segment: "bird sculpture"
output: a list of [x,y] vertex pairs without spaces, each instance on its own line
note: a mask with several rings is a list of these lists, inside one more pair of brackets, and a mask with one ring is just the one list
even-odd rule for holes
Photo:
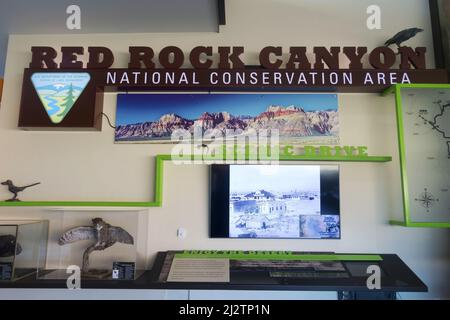
[[19,187],[15,186],[13,182],[11,180],[7,180],[1,183],[3,185],[7,185],[8,187],[9,192],[13,193],[14,195],[11,199],[5,200],[8,201],[21,201],[16,197],[18,197],[18,193],[21,192],[30,187],[35,186],[40,184],[40,182],[25,186]]
[[12,257],[13,256],[18,255],[22,252],[22,248],[19,243],[16,243],[16,237],[13,235],[0,235],[0,258]]
[[391,38],[386,41],[384,45],[389,46],[393,44],[396,44],[398,48],[400,48],[402,43],[412,38],[418,33],[424,31],[423,29],[417,28],[409,28],[401,31],[396,34]]
[[114,245],[116,242],[133,245],[134,241],[133,237],[121,227],[112,226],[99,217],[92,219],[93,226],[82,226],[71,229],[62,234],[58,241],[59,245],[64,245],[82,240],[95,240],[95,242],[84,251],[83,258],[82,272],[89,275],[89,257],[92,252],[98,250],[102,251]]

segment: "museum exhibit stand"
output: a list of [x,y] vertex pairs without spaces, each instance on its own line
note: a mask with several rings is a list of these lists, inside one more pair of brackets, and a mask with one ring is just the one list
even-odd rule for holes
[[[68,211],[64,209],[48,209],[46,215],[49,220],[50,229],[45,268],[36,274],[38,279],[67,279],[67,267],[74,265],[81,267],[81,279],[111,280],[113,277],[114,265],[122,263],[132,264],[132,269],[127,279],[134,280],[141,276],[146,269],[147,233],[148,216],[145,211],[140,210],[126,211],[122,213],[98,210],[93,212],[81,211]],[[93,235],[98,227],[101,233],[107,229],[116,228],[111,231],[111,236],[106,233],[106,239],[97,241],[115,241],[113,245],[102,248],[96,248],[91,252],[87,249],[96,241]],[[97,227],[94,222],[95,218],[105,226]],[[125,220],[121,214],[126,216]]]
[[[4,41],[5,59],[0,64],[0,300],[28,299],[145,300],[362,300],[449,299],[450,155],[450,54],[447,49],[450,14],[441,0],[400,0],[379,5],[360,1],[349,7],[335,1],[199,0],[180,11],[181,1],[164,1],[165,5],[140,1],[124,14],[121,3],[80,2],[69,7],[79,7],[77,12],[42,6],[25,22],[18,21],[0,36]],[[167,13],[182,12],[183,20]]]
[[[345,259],[352,259],[342,261],[345,266],[345,271],[340,273],[314,273],[312,269],[297,270],[297,277],[277,277],[271,276],[269,270],[233,270],[230,274],[230,281],[226,283],[180,283],[161,280],[165,268],[164,263],[166,256],[172,252],[159,252],[151,270],[147,271],[135,280],[82,280],[81,287],[85,291],[91,289],[111,289],[124,290],[128,289],[147,290],[160,290],[177,292],[184,291],[220,290],[225,291],[231,290],[246,291],[303,291],[310,292],[314,291],[337,292],[340,299],[395,299],[396,292],[427,292],[427,287],[406,265],[397,255],[389,254],[378,255],[378,261],[367,261],[368,255],[358,255],[346,255]],[[66,280],[44,280],[31,277],[13,282],[0,282],[0,294],[7,294],[7,288],[14,289],[67,289]],[[367,277],[366,268],[371,265],[377,265],[382,269],[381,279],[383,286],[381,290],[368,290],[367,285]],[[70,292],[66,292],[64,296],[70,299]],[[312,259],[317,257],[309,258],[307,256],[303,259]],[[278,272],[284,269],[277,267]],[[329,256],[325,259],[334,259]],[[247,254],[245,251],[239,254]]]
[[[36,207],[42,210],[42,219],[33,221],[0,221],[0,296],[7,297],[9,293],[22,294],[28,289],[63,289],[68,287],[68,277],[78,268],[82,290],[136,289],[148,297],[157,292],[156,298],[173,296],[185,300],[201,290],[227,291],[335,292],[338,299],[396,299],[398,292],[427,292],[427,286],[396,254],[274,251],[231,251],[227,250],[195,251],[160,251],[150,260],[148,249],[148,229],[152,207],[163,207],[163,185],[170,188],[170,182],[164,183],[164,164],[175,160],[174,155],[160,154],[154,157],[153,198],[148,202],[114,201],[57,201],[6,201],[0,203],[3,207]],[[449,227],[449,217],[437,213],[449,190],[442,188],[437,193],[433,187],[441,183],[439,175],[434,172],[426,183],[414,167],[426,164],[431,160],[430,168],[439,168],[440,158],[446,159],[450,153],[447,145],[428,143],[429,150],[418,149],[413,143],[423,136],[447,137],[441,129],[441,117],[447,116],[447,107],[450,96],[450,85],[397,85],[384,91],[383,95],[392,95],[396,104],[402,189],[403,195],[404,221],[393,219],[390,227]],[[279,214],[281,221],[290,221],[285,215],[285,203],[321,200],[322,210],[330,210],[330,204],[320,199],[320,195],[330,201],[331,194],[339,194],[339,163],[373,163],[381,166],[392,161],[392,155],[369,155],[366,147],[340,147],[336,149],[322,146],[303,150],[300,154],[293,153],[294,148],[280,148],[279,163],[292,171],[287,174],[294,175],[296,170],[318,168],[327,172],[327,176],[320,176],[321,192],[298,193],[284,193],[276,196],[264,190],[247,194],[231,191],[233,175],[229,168],[238,166],[222,166],[220,170],[227,170],[225,175],[216,176],[211,168],[211,200],[220,207],[223,192],[235,212],[251,215],[244,219],[242,214],[237,220],[226,212],[227,217],[210,215],[210,237],[228,238],[237,237],[262,237],[273,229],[270,219],[250,221],[252,216],[263,213]],[[299,231],[305,238],[340,239],[339,200],[337,196],[337,213],[320,213],[327,219],[317,220],[300,219]],[[200,153],[188,157],[193,161],[208,162],[207,166],[215,169],[214,163],[223,163],[231,158],[207,156]],[[205,280],[208,268],[198,263],[224,263],[226,272],[217,272],[217,281],[212,278]],[[382,286],[375,289],[368,284],[369,270],[377,270]],[[234,175],[244,177],[253,168],[244,163],[242,172]],[[336,169],[336,186],[331,186],[330,171]],[[213,231],[216,217],[225,228]],[[243,160],[250,160],[251,154],[245,149]],[[421,123],[407,118],[412,115],[418,115]],[[174,272],[185,271],[178,282]],[[425,217],[416,212],[420,208],[428,212]],[[233,149],[231,163],[239,156]],[[182,268],[174,271],[176,263],[182,264]],[[72,293],[64,292],[65,297],[70,298]],[[193,275],[204,280],[194,281]],[[222,211],[216,205],[211,210]],[[257,230],[245,233],[239,230]],[[254,227],[257,222],[264,227]],[[420,159],[420,154],[425,154],[424,159]],[[305,167],[298,163],[309,163]]]
[[[198,46],[193,48],[162,45],[158,55],[151,47],[126,46],[126,38],[115,53],[111,48],[95,46],[54,46],[11,37],[11,56],[7,68],[12,80],[5,83],[0,117],[2,149],[10,151],[2,169],[0,210],[9,219],[0,222],[0,299],[29,298],[55,299],[122,298],[121,294],[140,299],[192,299],[210,297],[252,298],[258,292],[300,299],[316,292],[327,294],[330,299],[399,299],[399,293],[425,293],[431,285],[423,280],[424,268],[416,255],[413,265],[405,254],[410,228],[448,229],[450,225],[449,167],[450,151],[450,88],[447,69],[427,69],[427,48],[399,45],[425,31],[420,28],[407,28],[375,47],[357,46],[275,47],[249,48],[244,60],[245,46]],[[24,44],[30,44],[29,61],[23,61]],[[10,219],[15,215],[37,219]],[[244,64],[257,58],[260,64]]]

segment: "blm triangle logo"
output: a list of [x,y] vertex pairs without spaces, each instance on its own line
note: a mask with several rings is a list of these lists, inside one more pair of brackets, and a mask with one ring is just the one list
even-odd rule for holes
[[90,80],[90,75],[87,73],[58,73],[34,73],[31,78],[34,87],[52,123],[59,124],[66,116],[70,111],[85,88]]

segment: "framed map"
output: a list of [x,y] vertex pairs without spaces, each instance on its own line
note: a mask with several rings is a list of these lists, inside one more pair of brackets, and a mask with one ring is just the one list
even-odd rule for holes
[[450,84],[442,85],[397,85],[395,89],[399,145],[403,194],[404,222],[393,222],[400,225],[423,227],[450,227]]

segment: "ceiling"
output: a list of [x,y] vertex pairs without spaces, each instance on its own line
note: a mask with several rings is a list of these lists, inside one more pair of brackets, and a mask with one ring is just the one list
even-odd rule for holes
[[[23,34],[44,33],[48,34],[71,33],[103,33],[154,32],[204,31],[213,32],[218,31],[217,1],[211,0],[119,0],[1,0],[0,15],[0,29],[5,33]],[[67,30],[66,25],[67,14],[65,9],[72,4],[78,5],[81,10],[81,30]]]
[[[3,74],[8,34],[51,34],[110,33],[184,32],[219,32],[218,0],[115,0],[0,0],[0,78]],[[66,11],[67,7],[73,4],[78,5],[81,10],[81,30],[68,30],[66,26],[68,15]]]

